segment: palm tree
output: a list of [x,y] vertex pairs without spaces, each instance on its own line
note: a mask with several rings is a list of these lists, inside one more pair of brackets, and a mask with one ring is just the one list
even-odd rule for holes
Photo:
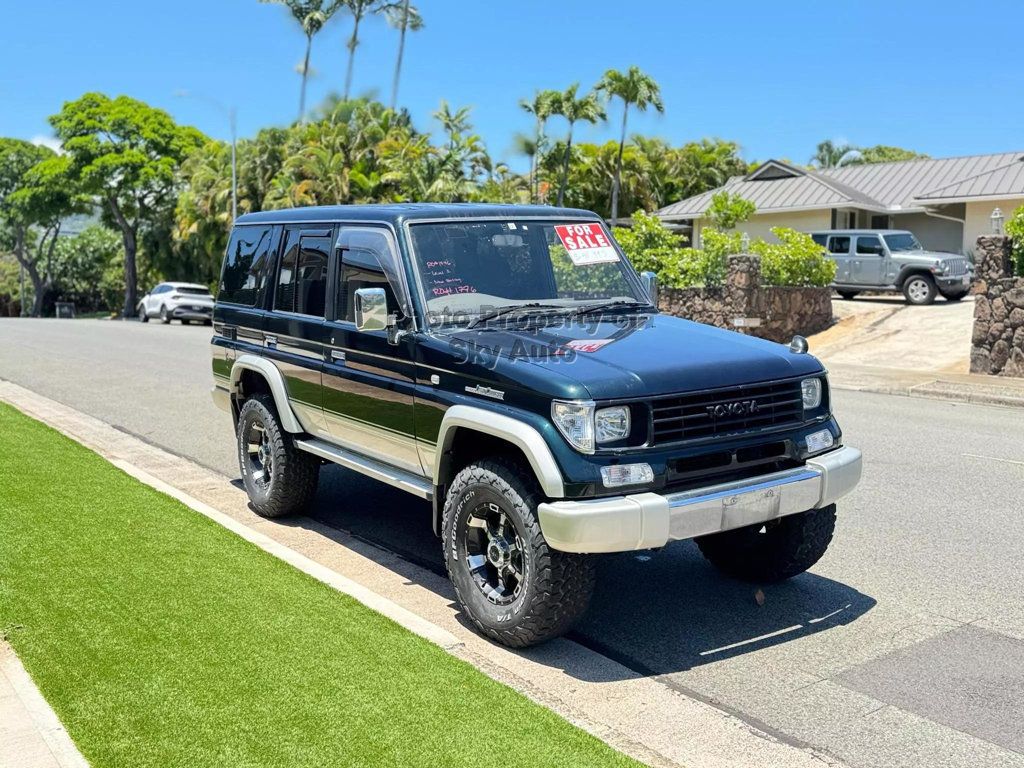
[[837,144],[830,140],[825,140],[818,144],[814,155],[809,162],[814,166],[821,169],[836,168],[853,163],[860,158],[860,150],[854,146],[843,143]]
[[383,0],[343,0],[344,5],[352,15],[354,24],[350,37],[346,44],[348,52],[348,60],[343,98],[346,102],[350,98],[353,71],[354,57],[359,41],[358,34],[361,21],[368,14],[378,13],[384,9]]
[[623,113],[618,154],[612,186],[611,207],[611,218],[613,222],[618,218],[618,201],[621,178],[622,157],[625,145],[628,113],[631,106],[642,112],[650,105],[660,113],[665,112],[661,98],[660,89],[656,81],[636,66],[631,66],[625,73],[612,69],[607,70],[596,87],[596,91],[604,95],[609,99],[617,97],[623,101]]
[[[550,89],[536,92],[532,101],[520,100],[519,105],[525,111],[534,116],[536,122],[533,143],[533,152],[522,152],[529,155],[531,159],[530,180],[531,201],[535,200],[537,193],[536,185],[538,168],[537,163],[538,155],[544,144],[544,132],[546,121],[552,114],[561,96],[560,92]],[[525,145],[521,140],[518,147],[522,150]]]
[[558,207],[563,204],[571,157],[573,129],[576,122],[584,121],[593,124],[600,120],[606,119],[606,115],[596,94],[592,92],[582,97],[577,97],[579,84],[575,83],[568,88],[559,96],[557,103],[553,105],[552,114],[562,116],[568,121],[569,125],[563,162],[562,177],[557,198]]
[[398,51],[393,78],[390,106],[392,110],[396,110],[398,88],[403,59],[406,31],[417,31],[423,28],[424,22],[417,8],[410,4],[410,0],[402,0],[403,2],[390,4],[383,9],[388,22],[391,26],[399,30],[400,35]]
[[530,166],[528,186],[530,194],[530,202],[536,202],[535,177],[539,147],[535,138],[521,133],[516,133],[513,138],[513,146],[516,154],[527,156],[530,162]]
[[343,0],[259,0],[263,3],[271,3],[285,6],[293,17],[301,26],[307,42],[304,59],[300,69],[301,81],[299,112],[299,123],[303,122],[305,115],[306,88],[310,67],[311,48],[314,36],[320,31],[327,22],[343,5]]

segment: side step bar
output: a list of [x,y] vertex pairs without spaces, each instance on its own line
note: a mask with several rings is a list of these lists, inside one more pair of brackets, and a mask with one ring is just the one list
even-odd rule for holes
[[381,481],[425,499],[433,500],[433,486],[429,480],[421,476],[317,439],[295,440],[295,445],[302,450],[377,480]]

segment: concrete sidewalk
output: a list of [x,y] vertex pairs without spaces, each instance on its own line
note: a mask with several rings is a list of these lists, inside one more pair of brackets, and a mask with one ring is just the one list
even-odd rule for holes
[[5,768],[88,768],[88,763],[78,751],[57,717],[40,693],[9,645],[0,641],[0,764]]
[[830,383],[834,388],[861,391],[940,399],[976,404],[1010,407],[1024,407],[1024,379],[1019,379],[963,373],[939,372],[831,362],[826,360]]

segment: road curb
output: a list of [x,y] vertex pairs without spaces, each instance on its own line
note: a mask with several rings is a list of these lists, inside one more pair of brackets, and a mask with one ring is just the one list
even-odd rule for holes
[[887,384],[859,384],[830,380],[830,386],[837,390],[864,392],[938,400],[976,405],[982,405],[1011,408],[1024,408],[1024,396],[1017,397],[1013,395],[978,391],[975,387],[937,380],[913,385]]
[[290,525],[260,519],[244,504],[245,494],[221,475],[119,430],[105,422],[0,379],[0,399],[101,455],[129,474],[253,542],[331,586],[342,585],[346,593],[377,611],[374,602],[410,624],[408,628],[498,681],[514,689],[624,753],[652,766],[718,768],[758,765],[785,768],[817,768],[844,765],[841,761],[810,748],[764,732],[758,725],[685,694],[653,677],[642,675],[594,651],[562,638],[521,653],[493,644],[471,631],[458,617],[446,579],[354,537],[303,518]]

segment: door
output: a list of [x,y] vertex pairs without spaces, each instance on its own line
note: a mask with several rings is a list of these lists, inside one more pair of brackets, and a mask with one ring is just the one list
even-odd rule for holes
[[306,431],[319,436],[327,436],[327,429],[323,415],[321,391],[324,350],[328,262],[334,231],[332,225],[306,224],[285,227],[285,245],[277,267],[272,309],[264,321],[264,356],[274,361],[284,378],[290,403],[300,423]]
[[850,271],[850,257],[851,237],[847,235],[834,235],[829,237],[828,242],[828,249],[830,257],[835,261],[837,266],[836,275],[834,282],[837,284],[847,284],[852,282]]
[[145,307],[147,314],[154,315],[160,310],[160,303],[163,298],[162,294],[167,286],[160,284],[155,286],[145,299]]
[[359,288],[380,287],[386,290],[389,313],[401,315],[408,310],[407,295],[399,277],[401,262],[393,235],[384,227],[343,225],[338,238],[334,317],[328,324],[324,363],[323,400],[324,414],[331,440],[342,446],[418,474],[422,472],[415,440],[413,407],[414,397],[413,336],[408,334],[396,344],[389,343],[387,331],[359,331],[355,324],[354,297]]
[[886,264],[886,251],[881,239],[878,235],[861,235],[856,237],[855,252],[852,261],[852,281],[856,284],[861,285],[880,286],[885,284]]

